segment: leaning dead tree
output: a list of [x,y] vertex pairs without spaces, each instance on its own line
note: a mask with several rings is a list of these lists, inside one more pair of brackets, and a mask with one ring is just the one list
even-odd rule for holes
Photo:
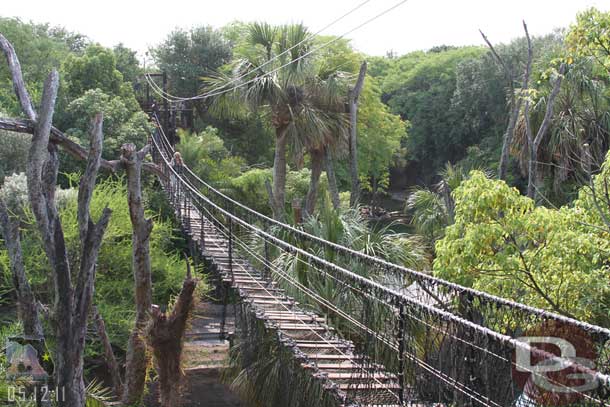
[[175,407],[180,405],[183,374],[181,367],[181,358],[184,335],[190,313],[194,303],[194,292],[198,281],[192,277],[187,258],[187,275],[183,283],[182,289],[170,313],[162,313],[158,307],[153,308],[151,320],[147,328],[147,338],[154,355],[155,366],[159,377],[161,407]]
[[540,145],[546,134],[550,126],[552,119],[555,100],[559,93],[564,75],[566,71],[566,64],[562,63],[558,71],[550,93],[546,101],[546,108],[544,118],[534,138],[529,115],[530,106],[531,102],[529,97],[526,103],[524,115],[529,154],[528,165],[528,179],[527,196],[535,200],[537,194],[538,170],[538,153]]
[[9,257],[12,279],[16,295],[19,320],[22,321],[24,336],[36,339],[44,339],[44,334],[38,311],[38,305],[27,278],[24,267],[19,227],[19,220],[12,217],[4,201],[0,197],[0,231],[4,237]]
[[358,77],[355,86],[348,90],[348,100],[350,119],[349,150],[350,162],[351,187],[350,206],[353,206],[359,202],[360,196],[360,185],[358,173],[357,148],[357,118],[359,97],[363,87],[367,68],[367,64],[365,60],[361,65]]
[[98,338],[102,344],[104,355],[108,369],[108,372],[111,379],[114,394],[121,396],[123,385],[118,362],[117,362],[107,331],[105,327],[105,323],[96,306],[92,306],[92,314]]
[[498,178],[505,181],[508,170],[510,151],[515,132],[516,125],[518,121],[522,106],[524,93],[528,87],[532,58],[531,47],[531,43],[526,23],[523,20],[523,26],[528,42],[528,56],[522,86],[518,93],[514,85],[517,79],[512,69],[498,53],[484,33],[480,29],[479,31],[497,63],[499,64],[505,76],[510,94],[509,98],[510,112],[509,120],[504,134],[498,173]]

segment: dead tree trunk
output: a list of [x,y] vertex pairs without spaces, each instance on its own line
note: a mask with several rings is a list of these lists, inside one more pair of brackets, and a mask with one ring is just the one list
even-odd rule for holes
[[152,289],[149,240],[153,225],[151,220],[145,218],[144,205],[141,187],[141,171],[143,161],[148,151],[149,146],[137,152],[134,144],[124,144],[122,148],[122,154],[121,161],[125,168],[127,174],[128,194],[128,202],[132,227],[132,263],[135,287],[136,318],[135,326],[128,343],[123,397],[122,402],[127,405],[138,405],[141,401],[144,392],[146,373],[149,363],[149,359],[143,334],[149,318],[152,302]]
[[535,200],[537,193],[538,163],[537,159],[539,147],[548,130],[552,120],[554,104],[561,87],[562,80],[566,70],[566,65],[562,64],[559,69],[557,78],[554,83],[550,94],[547,99],[546,110],[543,120],[534,139],[529,116],[529,110],[530,100],[526,101],[525,116],[526,130],[528,141],[529,152],[528,173],[528,181],[527,196]]
[[194,303],[194,292],[198,280],[191,278],[190,269],[187,264],[187,276],[184,281],[182,289],[172,311],[169,315],[160,311],[158,307],[153,308],[151,321],[147,328],[147,340],[153,351],[155,365],[159,378],[161,407],[180,407],[181,391],[183,373],[181,367],[181,358],[184,334],[188,318]]
[[348,99],[350,119],[349,151],[350,159],[351,191],[350,202],[350,206],[354,206],[359,202],[360,196],[360,186],[358,173],[357,150],[357,124],[358,100],[363,87],[365,77],[367,68],[367,64],[365,60],[361,65],[358,78],[354,87],[348,90]]
[[38,305],[30,286],[26,276],[23,260],[19,229],[19,219],[11,219],[9,212],[3,200],[0,198],[0,230],[4,237],[9,257],[13,283],[16,293],[19,318],[23,325],[23,331],[25,336],[37,339],[44,339],[44,334],[38,311]]
[[102,116],[98,115],[94,118],[91,134],[91,145],[85,172],[80,182],[78,196],[78,218],[81,247],[80,265],[74,287],[61,223],[54,201],[59,161],[57,147],[49,143],[53,116],[59,81],[57,72],[53,70],[45,81],[39,113],[35,111],[24,83],[18,59],[11,44],[0,34],[0,45],[6,57],[17,97],[24,113],[34,124],[32,143],[29,151],[27,169],[28,197],[53,275],[55,304],[56,357],[55,362],[56,380],[63,406],[72,407],[82,407],[85,403],[85,390],[83,378],[83,356],[88,315],[92,297],[96,263],[103,236],[112,212],[106,207],[97,224],[91,220],[89,212],[90,201],[101,159],[102,141]]
[[120,397],[122,393],[122,386],[123,386],[120,374],[119,366],[113,351],[112,346],[105,327],[105,323],[96,306],[93,306],[92,311],[97,333],[100,341],[101,341],[107,366],[112,382],[112,387],[115,395]]
[[329,190],[333,206],[334,209],[338,209],[340,205],[340,200],[334,168],[334,164],[332,154],[329,148],[327,147],[324,152],[325,156],[324,159],[325,169],[327,176],[329,186]]
[[[515,129],[520,113],[523,100],[523,92],[527,89],[529,80],[529,68],[531,65],[531,53],[528,53],[528,59],[525,73],[523,79],[523,84],[518,96],[516,92],[514,83],[516,79],[511,69],[500,56],[486,36],[482,31],[479,31],[495,59],[502,69],[506,78],[509,87],[510,97],[509,101],[511,108],[508,124],[504,134],[498,173],[498,178],[502,180],[506,180],[510,155],[510,149],[514,137]],[[529,36],[526,23],[523,20],[523,26],[529,43]]]

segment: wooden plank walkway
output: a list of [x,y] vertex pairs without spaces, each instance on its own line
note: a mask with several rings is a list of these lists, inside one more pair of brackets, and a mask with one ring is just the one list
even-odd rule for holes
[[[175,209],[184,229],[204,257],[215,266],[223,281],[238,293],[241,300],[249,304],[257,318],[265,323],[269,329],[278,329],[293,341],[298,351],[305,359],[301,366],[307,366],[312,375],[323,380],[325,388],[333,388],[345,402],[344,406],[383,407],[400,407],[399,398],[400,386],[397,378],[394,374],[381,370],[379,365],[375,365],[375,371],[370,370],[373,363],[364,356],[355,353],[353,343],[339,338],[334,332],[333,328],[327,325],[324,318],[305,310],[271,279],[265,277],[251,266],[247,260],[239,256],[237,250],[232,252],[232,271],[229,260],[229,240],[223,233],[189,201]],[[205,243],[200,243],[203,234]]]

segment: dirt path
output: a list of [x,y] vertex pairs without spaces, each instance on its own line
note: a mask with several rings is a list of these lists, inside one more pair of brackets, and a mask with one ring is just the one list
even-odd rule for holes
[[[209,303],[200,303],[194,311],[191,326],[186,334],[183,355],[183,363],[186,379],[183,407],[246,407],[227,385],[222,383],[221,377],[222,371],[225,366],[229,347],[228,342],[219,339],[222,311],[222,306]],[[226,329],[232,332],[234,325],[233,315],[229,312],[233,309],[229,306]]]

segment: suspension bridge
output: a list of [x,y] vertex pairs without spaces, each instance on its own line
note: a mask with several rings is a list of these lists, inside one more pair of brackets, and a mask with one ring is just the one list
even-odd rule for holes
[[[234,346],[239,347],[240,361],[244,368],[276,363],[277,404],[288,406],[461,406],[532,406],[555,405],[610,406],[610,330],[468,288],[367,255],[322,239],[259,213],[230,198],[198,177],[185,165],[175,166],[172,162],[174,151],[160,125],[151,138],[153,160],[163,172],[160,182],[193,250],[211,266],[211,277],[225,311],[230,306],[235,311]],[[228,330],[221,323],[220,336],[225,338]]]

